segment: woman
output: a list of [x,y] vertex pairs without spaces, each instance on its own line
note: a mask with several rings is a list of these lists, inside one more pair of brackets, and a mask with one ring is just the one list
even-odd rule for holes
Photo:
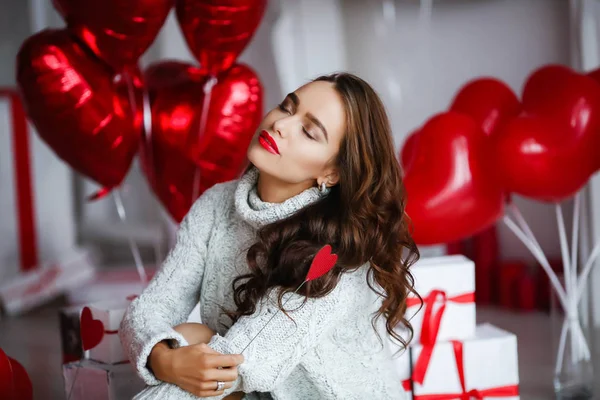
[[[388,334],[405,345],[406,341],[392,330],[401,324],[412,331],[404,316],[406,297],[413,289],[409,267],[418,257],[418,251],[409,234],[404,212],[405,196],[388,120],[382,103],[368,83],[350,74],[342,73],[318,78],[288,95],[281,104],[266,115],[247,152],[251,165],[240,180],[215,185],[198,199],[180,226],[177,244],[148,287],[131,304],[119,329],[123,345],[148,387],[136,398],[147,399],[239,398],[250,399],[404,399],[404,393],[390,356]],[[293,293],[304,280],[314,254],[325,244],[331,245],[339,260],[330,272]],[[203,324],[182,324],[199,300]],[[250,345],[240,354],[278,309],[282,309]]]

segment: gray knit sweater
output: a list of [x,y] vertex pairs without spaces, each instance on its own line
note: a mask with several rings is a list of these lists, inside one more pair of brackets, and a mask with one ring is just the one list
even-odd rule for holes
[[[154,344],[169,338],[178,346],[187,346],[185,339],[171,328],[185,321],[195,305],[200,301],[201,321],[217,332],[208,345],[219,353],[239,353],[277,310],[274,290],[261,302],[253,315],[242,317],[228,329],[231,321],[221,313],[220,306],[234,309],[232,279],[248,270],[245,251],[254,241],[257,228],[286,217],[324,196],[317,188],[310,188],[280,204],[262,202],[256,191],[258,170],[252,169],[239,180],[216,185],[205,192],[193,206],[180,226],[176,245],[161,268],[141,295],[131,303],[121,324],[120,337],[132,363],[148,386],[136,399],[196,399],[196,397],[174,385],[158,381],[147,367],[147,359]],[[377,320],[376,327],[382,338],[380,342],[372,326],[372,316],[382,301],[367,285],[367,265],[354,272],[344,274],[335,289],[325,297],[310,300],[303,306],[298,308],[304,297],[288,293],[283,300],[291,298],[286,307],[293,321],[280,311],[259,336],[244,352],[245,362],[238,367],[239,376],[233,387],[225,392],[244,391],[247,399],[307,400],[322,399],[406,399],[391,358],[383,318]]]

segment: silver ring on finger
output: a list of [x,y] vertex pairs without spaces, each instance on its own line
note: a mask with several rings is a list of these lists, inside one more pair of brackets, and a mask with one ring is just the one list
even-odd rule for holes
[[217,386],[216,391],[220,391],[224,389],[225,383],[222,381],[217,381]]

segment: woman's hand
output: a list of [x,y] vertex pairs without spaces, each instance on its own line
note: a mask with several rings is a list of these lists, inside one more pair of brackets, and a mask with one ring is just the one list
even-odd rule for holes
[[[243,362],[243,356],[234,354],[230,355],[218,353],[204,343],[171,349],[164,342],[162,347],[155,346],[150,356],[151,366],[156,377],[160,380],[174,384],[187,391],[199,397],[209,397],[223,394],[224,389],[231,388],[238,375],[237,366]],[[216,391],[218,380],[225,383],[223,390]]]

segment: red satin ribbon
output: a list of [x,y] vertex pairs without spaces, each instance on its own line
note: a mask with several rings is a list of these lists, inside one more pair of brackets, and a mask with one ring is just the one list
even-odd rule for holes
[[[473,303],[476,295],[472,292],[451,297],[447,297],[446,293],[441,290],[433,289],[424,300],[424,310],[423,319],[420,336],[420,342],[422,346],[421,352],[414,366],[413,381],[422,384],[426,374],[439,331],[441,320],[443,316],[447,302],[451,302],[464,304]],[[407,298],[407,307],[420,304],[419,298]],[[433,311],[435,304],[441,301],[441,304],[435,313]]]
[[412,387],[411,380],[409,379],[405,380],[403,380],[402,383],[403,389],[408,392],[412,391]]
[[413,396],[413,400],[465,400],[476,399],[481,400],[492,397],[500,397],[519,396],[519,389],[518,385],[509,385],[493,388],[480,390],[474,389],[467,391],[466,389],[464,368],[463,349],[463,344],[459,341],[452,341],[457,368],[462,391],[462,393],[430,394],[418,395]]
[[56,280],[60,276],[61,272],[59,265],[53,265],[43,272],[43,273],[38,280],[24,290],[23,296],[27,297],[28,296],[38,294],[49,287],[55,284]]
[[32,191],[29,135],[25,111],[18,95],[14,90],[4,89],[0,89],[0,97],[8,97],[11,104],[12,118],[12,135],[14,168],[15,180],[16,204],[18,215],[18,226],[20,261],[20,267],[22,271],[26,271],[34,269],[38,265],[37,242],[33,206],[33,189]]

